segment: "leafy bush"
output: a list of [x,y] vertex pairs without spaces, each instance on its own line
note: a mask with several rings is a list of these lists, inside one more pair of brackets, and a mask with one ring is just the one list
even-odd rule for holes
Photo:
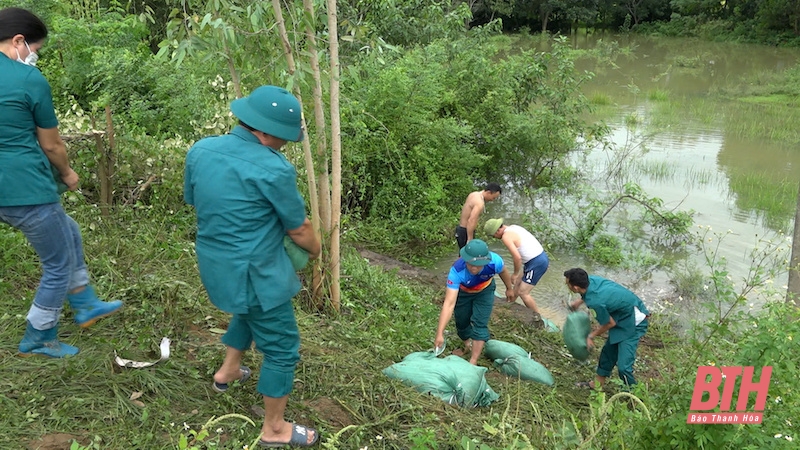
[[576,75],[564,42],[557,41],[549,53],[524,52],[519,54],[500,51],[509,43],[505,37],[490,37],[477,32],[465,38],[449,41],[439,41],[403,54],[389,62],[370,59],[361,64],[347,84],[346,100],[343,104],[343,146],[351,150],[343,155],[344,212],[369,224],[374,221],[388,224],[393,230],[386,243],[403,239],[424,244],[449,239],[464,197],[488,180],[504,182],[507,189],[530,191],[546,186],[563,186],[573,179],[574,171],[568,169],[566,157],[587,129],[578,117],[588,103],[577,90],[585,75]]

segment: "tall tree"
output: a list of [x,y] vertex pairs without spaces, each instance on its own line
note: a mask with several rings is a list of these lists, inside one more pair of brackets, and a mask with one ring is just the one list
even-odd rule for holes
[[339,50],[337,0],[327,0],[328,27],[330,54],[330,99],[332,171],[331,176],[332,188],[331,192],[332,206],[331,231],[330,235],[331,245],[331,269],[332,273],[331,294],[331,301],[334,308],[338,311],[340,307],[340,239],[341,193],[342,188],[341,175],[341,129],[339,99],[340,87],[339,83],[340,79]]
[[[207,61],[223,62],[237,88],[237,96],[247,87],[256,87],[263,79],[279,80],[298,97],[303,105],[304,90],[311,89],[315,113],[315,130],[302,143],[310,197],[312,222],[330,255],[321,262],[328,267],[323,271],[317,262],[312,273],[312,291],[317,308],[324,306],[324,287],[328,286],[331,306],[338,311],[340,302],[339,283],[339,228],[341,155],[339,132],[338,89],[338,34],[328,29],[330,62],[330,90],[331,152],[326,149],[325,115],[323,110],[322,75],[318,55],[325,54],[316,48],[316,15],[310,0],[304,1],[302,8],[291,9],[298,4],[272,0],[272,9],[263,2],[251,2],[244,0],[206,0],[200,5],[190,5],[190,0],[181,0],[184,10],[175,12],[166,33],[168,38],[161,43],[160,55],[170,55],[178,65],[187,57],[198,56]],[[328,26],[336,26],[336,3],[327,2]],[[317,164],[311,150],[313,142],[317,143]],[[332,161],[330,174],[327,167],[329,153]],[[308,129],[305,114],[302,125]],[[310,72],[313,80],[309,82],[306,77]],[[190,13],[193,9],[202,13]],[[283,49],[279,54],[274,49]]]

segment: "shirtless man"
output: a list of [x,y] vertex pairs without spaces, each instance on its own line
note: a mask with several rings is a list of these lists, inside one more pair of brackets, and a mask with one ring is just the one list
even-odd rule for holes
[[509,251],[513,259],[514,270],[512,276],[512,281],[514,289],[513,297],[508,297],[514,300],[519,296],[527,308],[531,309],[534,313],[534,319],[539,319],[539,313],[536,303],[531,294],[532,289],[539,281],[549,267],[549,259],[540,242],[526,229],[518,225],[505,225],[502,218],[495,218],[487,221],[484,227],[485,233],[501,240]]
[[455,236],[460,250],[464,247],[468,241],[475,238],[475,230],[477,226],[479,217],[485,208],[485,202],[495,200],[501,195],[501,187],[496,183],[488,183],[483,191],[476,191],[469,194],[462,209],[459,224],[455,230]]

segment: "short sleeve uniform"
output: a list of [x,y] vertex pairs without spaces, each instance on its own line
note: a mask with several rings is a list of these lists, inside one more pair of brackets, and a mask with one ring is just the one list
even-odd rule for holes
[[473,275],[468,271],[466,263],[461,257],[451,266],[446,284],[447,289],[457,289],[462,292],[472,294],[480,292],[487,288],[493,279],[494,275],[502,272],[504,265],[503,259],[496,253],[490,251],[491,262],[484,266],[479,274]]
[[283,245],[283,239],[287,231],[300,227],[306,219],[305,205],[296,185],[296,171],[281,153],[260,144],[254,134],[238,125],[227,135],[206,138],[199,141],[190,149],[186,159],[184,196],[186,203],[194,205],[197,216],[196,250],[201,278],[211,300],[219,309],[232,314],[247,314],[249,302],[256,301],[265,312],[288,301],[300,290],[300,283]]
[[643,313],[649,314],[643,303],[633,292],[614,282],[598,276],[589,275],[589,285],[586,292],[582,297],[587,306],[596,312],[596,318],[599,324],[606,325],[612,317],[617,325],[609,330],[609,343],[615,344],[636,335],[634,309],[636,305]]
[[51,129],[58,126],[52,99],[51,89],[47,81],[38,69],[10,59],[5,54],[0,54],[0,71],[3,75],[2,88],[0,88],[0,207],[36,205],[59,202],[59,197],[50,162],[38,143],[37,128]]
[[490,252],[491,261],[475,276],[470,273],[464,260],[460,257],[451,267],[446,284],[447,289],[458,290],[457,299],[453,311],[457,333],[460,339],[464,340],[471,339],[486,342],[490,337],[488,325],[494,303],[494,293],[495,289],[494,276],[502,271],[504,266],[502,258],[495,253]]

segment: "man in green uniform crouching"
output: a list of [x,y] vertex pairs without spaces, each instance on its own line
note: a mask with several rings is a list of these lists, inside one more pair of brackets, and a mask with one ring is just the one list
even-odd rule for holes
[[593,338],[608,331],[608,338],[601,351],[596,372],[596,382],[580,382],[578,386],[595,388],[603,386],[616,364],[619,376],[625,385],[635,385],[636,381],[633,374],[635,358],[639,340],[647,332],[649,312],[639,297],[621,285],[601,277],[587,274],[586,270],[579,268],[573,268],[564,272],[566,285],[571,292],[580,294],[581,298],[570,304],[570,309],[574,310],[584,303],[596,312],[596,319],[601,327],[590,332],[587,338],[587,347],[594,347]]
[[224,393],[232,382],[242,383],[250,377],[250,369],[241,365],[242,353],[254,343],[263,356],[257,390],[263,397],[265,414],[260,443],[261,447],[307,447],[317,443],[319,436],[317,430],[285,421],[284,414],[299,358],[300,338],[291,300],[301,286],[283,242],[286,235],[313,258],[319,257],[321,246],[306,215],[304,202],[296,187],[296,170],[279,151],[289,141],[298,142],[303,139],[300,103],[287,90],[274,86],[260,86],[247,97],[231,102],[231,110],[240,122],[229,134],[201,139],[188,151],[185,170],[185,201],[195,207],[197,216],[196,250],[201,278],[211,301],[216,307],[233,315],[222,341],[227,347],[224,362],[214,376],[213,389]]

